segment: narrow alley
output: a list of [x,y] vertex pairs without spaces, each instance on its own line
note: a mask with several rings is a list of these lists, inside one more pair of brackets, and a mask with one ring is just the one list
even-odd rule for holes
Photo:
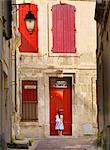
[[96,145],[104,148],[104,150],[110,150],[110,94],[109,90],[110,84],[110,26],[110,0],[1,0],[0,3],[0,150],[15,150],[19,149],[38,150],[102,150],[99,148],[95,147],[94,140],[97,141]]
[[39,141],[35,149],[32,150],[96,150],[98,149],[94,147],[96,146],[93,146],[92,142],[93,142],[91,138],[86,137],[86,139],[81,138],[77,139],[69,138],[64,139],[66,138],[62,138],[58,139],[60,138],[52,139],[46,139]]
[[[52,137],[40,139],[35,140],[33,144],[31,144],[33,145],[29,147],[29,150],[102,150],[101,148],[97,148],[94,144],[93,145],[95,137],[90,136],[86,136],[78,138],[67,137],[61,136],[63,137],[54,136],[56,137]],[[7,149],[10,150],[24,150],[22,149]]]

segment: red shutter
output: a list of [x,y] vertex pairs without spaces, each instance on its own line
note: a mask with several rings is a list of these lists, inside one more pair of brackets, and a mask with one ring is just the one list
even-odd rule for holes
[[37,82],[35,81],[29,81],[25,80],[27,81],[22,81],[22,93],[23,91],[22,96],[22,100],[25,101],[31,101],[29,102],[37,101]]
[[[21,41],[20,52],[34,52],[34,53],[38,52],[38,20],[37,13],[38,9],[36,5],[32,4],[31,3],[29,7],[29,4],[23,4],[25,5],[20,5],[19,8],[19,30],[21,34]],[[36,25],[34,31],[31,35],[29,34],[26,28],[24,19],[29,10],[31,10],[34,15],[36,19]]]
[[34,121],[38,119],[38,118],[37,111],[38,113],[37,106],[38,102],[37,95],[37,81],[31,81],[25,80],[27,81],[22,81],[22,121]]
[[59,5],[54,5],[52,8],[52,19],[53,31],[52,29],[53,33],[53,52],[58,53],[74,53],[75,51],[75,7],[71,5],[65,4],[57,4]]

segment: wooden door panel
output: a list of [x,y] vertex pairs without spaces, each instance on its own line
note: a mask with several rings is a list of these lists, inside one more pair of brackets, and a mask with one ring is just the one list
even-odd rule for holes
[[72,133],[72,105],[71,100],[72,102],[71,95],[71,88],[58,88],[50,87],[50,135],[57,135],[57,132],[55,130],[55,117],[57,109],[63,110],[62,111],[62,113],[64,117],[64,128],[65,128],[63,132],[64,135],[71,135]]
[[66,135],[71,135],[72,133],[72,97],[70,96],[72,96],[71,92],[71,88],[68,88],[64,89],[64,110],[63,114],[64,118],[64,126],[65,128],[63,133]]

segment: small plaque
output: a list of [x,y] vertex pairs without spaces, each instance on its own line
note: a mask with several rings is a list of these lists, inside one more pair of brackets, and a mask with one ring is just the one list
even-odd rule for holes
[[85,123],[83,127],[84,129],[84,134],[87,135],[91,135],[93,133],[92,124],[90,123],[86,123],[86,125]]

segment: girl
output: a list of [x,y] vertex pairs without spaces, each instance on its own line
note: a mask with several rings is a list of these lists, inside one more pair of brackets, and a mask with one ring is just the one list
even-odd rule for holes
[[63,115],[61,115],[61,113],[59,109],[58,110],[56,115],[56,119],[55,122],[56,120],[55,130],[59,131],[58,132],[58,136],[59,134],[61,137],[62,133],[63,129],[64,131],[63,119]]

